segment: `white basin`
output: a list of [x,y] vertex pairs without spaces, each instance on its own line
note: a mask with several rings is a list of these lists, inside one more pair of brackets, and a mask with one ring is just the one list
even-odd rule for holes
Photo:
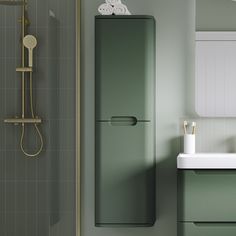
[[177,158],[177,168],[180,169],[236,169],[236,153],[197,153],[195,154],[179,154]]

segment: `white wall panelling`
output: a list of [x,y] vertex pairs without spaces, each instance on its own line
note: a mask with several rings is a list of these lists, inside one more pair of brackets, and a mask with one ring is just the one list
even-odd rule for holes
[[196,35],[196,69],[195,67],[196,79],[195,85],[196,93],[196,112],[203,117],[236,117],[236,65],[235,67],[236,59],[236,32],[225,32],[197,32]]

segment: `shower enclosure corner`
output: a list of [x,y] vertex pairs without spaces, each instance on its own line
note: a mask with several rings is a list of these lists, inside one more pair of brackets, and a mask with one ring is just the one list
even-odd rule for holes
[[77,183],[78,173],[76,166],[79,160],[78,143],[79,136],[77,130],[78,125],[78,95],[79,91],[77,57],[76,50],[78,46],[77,35],[77,21],[79,12],[75,10],[80,1],[74,0],[0,0],[0,122],[0,236],[24,236],[28,235],[35,236],[75,236],[79,234],[77,221],[78,217],[77,203],[78,189]]

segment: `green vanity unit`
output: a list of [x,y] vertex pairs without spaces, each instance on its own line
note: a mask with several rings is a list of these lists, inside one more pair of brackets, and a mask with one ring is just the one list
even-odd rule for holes
[[196,154],[194,155],[180,154],[178,158],[178,236],[236,236],[236,154]]
[[95,225],[101,227],[143,227],[152,226],[156,220],[155,213],[155,125],[155,19],[151,16],[96,16],[95,21],[96,50],[95,63],[96,67],[95,84],[96,103],[95,166]]

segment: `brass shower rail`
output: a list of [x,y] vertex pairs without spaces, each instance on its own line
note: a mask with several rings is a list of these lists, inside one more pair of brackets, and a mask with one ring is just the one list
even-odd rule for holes
[[[16,72],[21,72],[21,118],[16,117],[14,118],[8,118],[4,120],[5,123],[16,124],[14,125],[21,124],[22,127],[20,141],[20,147],[23,153],[28,157],[34,157],[38,156],[41,152],[43,148],[43,138],[41,133],[38,127],[38,124],[42,123],[42,120],[36,116],[35,116],[34,112],[33,103],[33,84],[32,86],[33,80],[33,49],[37,46],[37,41],[35,37],[31,35],[26,35],[26,28],[30,23],[27,14],[27,0],[0,0],[0,5],[18,6],[18,5],[22,6],[22,14],[20,22],[21,24],[21,67],[16,68]],[[33,124],[40,141],[40,145],[38,149],[33,153],[29,153],[25,150],[24,146],[25,130],[25,124]],[[25,79],[29,79],[29,83],[30,87],[29,89],[30,97],[30,104],[31,118],[25,117],[25,93],[26,87]],[[25,52],[27,47],[29,53],[28,56],[28,66],[26,66],[26,58]]]

